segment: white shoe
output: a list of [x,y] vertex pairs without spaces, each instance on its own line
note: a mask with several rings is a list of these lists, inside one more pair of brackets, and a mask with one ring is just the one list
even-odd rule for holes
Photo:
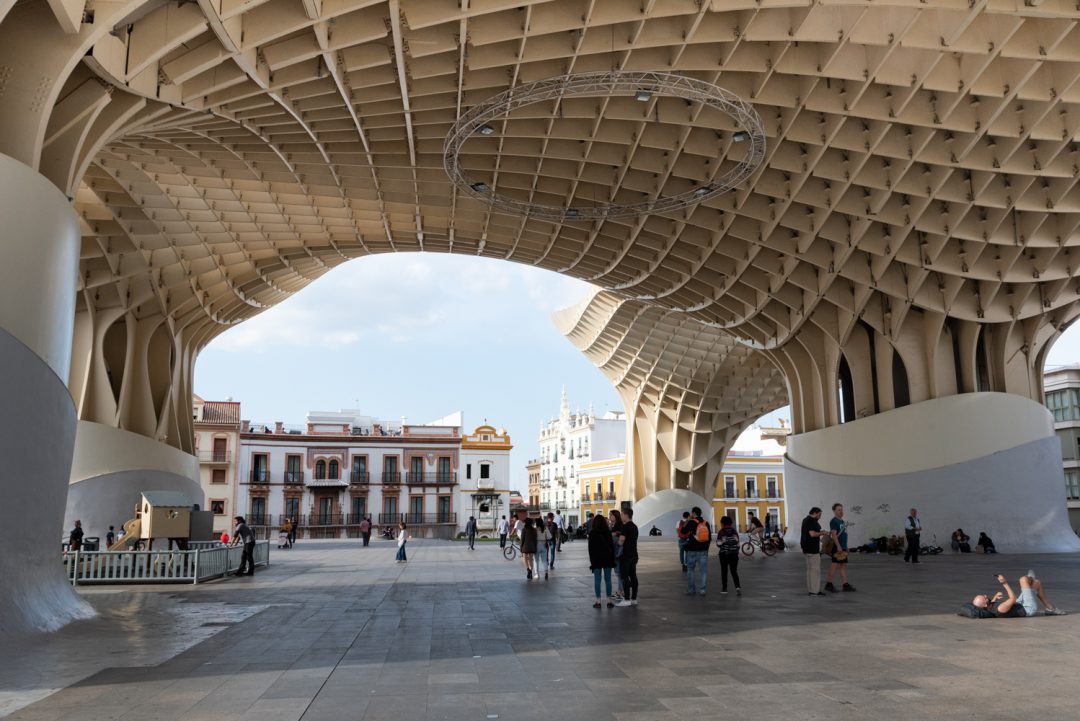
[[620,601],[615,605],[618,607],[628,607],[636,604],[636,602],[626,599]]
[[630,602],[632,606],[637,606],[638,604],[637,598],[630,601]]

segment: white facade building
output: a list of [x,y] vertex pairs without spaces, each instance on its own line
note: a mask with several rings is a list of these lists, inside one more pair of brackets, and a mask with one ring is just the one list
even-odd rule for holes
[[579,481],[581,464],[587,463],[594,458],[611,458],[625,453],[627,432],[625,414],[619,411],[608,411],[601,417],[596,417],[591,408],[585,413],[577,412],[571,413],[565,389],[562,393],[559,416],[541,427],[539,438],[540,456],[539,510],[543,513],[560,509],[567,515],[567,521],[576,526],[581,522],[579,511],[581,505]]
[[[252,525],[276,529],[286,517],[297,519],[302,537],[357,537],[359,523],[366,516],[379,528],[405,521],[416,535],[423,537],[449,537],[463,529],[469,515],[508,505],[509,435],[483,425],[472,435],[463,437],[460,413],[431,424],[409,424],[381,421],[354,410],[310,413],[304,427],[258,426],[242,423],[238,513],[246,516]],[[473,444],[472,437],[490,439]]]

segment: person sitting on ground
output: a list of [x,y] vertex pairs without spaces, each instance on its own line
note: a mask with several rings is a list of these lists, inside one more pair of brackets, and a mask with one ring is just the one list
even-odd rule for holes
[[977,548],[981,547],[983,554],[992,554],[997,553],[993,542],[985,531],[981,531],[977,544]]
[[654,525],[650,528],[649,535],[650,536],[660,536],[661,534],[660,530]]
[[952,535],[951,545],[954,551],[958,551],[962,553],[971,553],[970,541],[970,537],[963,532],[963,530],[958,528]]
[[1037,615],[1039,601],[1044,606],[1044,615],[1065,615],[1066,612],[1054,606],[1046,596],[1042,582],[1036,579],[1034,571],[1028,570],[1027,574],[1019,578],[1020,593],[1018,597],[1002,574],[995,576],[1005,591],[998,591],[991,597],[985,594],[976,595],[970,604],[965,604],[959,615],[975,618],[1006,618],[1025,617]]

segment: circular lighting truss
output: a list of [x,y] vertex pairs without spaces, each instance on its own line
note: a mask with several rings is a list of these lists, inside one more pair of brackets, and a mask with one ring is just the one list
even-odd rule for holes
[[[736,95],[713,84],[681,75],[656,72],[610,71],[569,75],[529,83],[510,89],[475,106],[461,116],[448,133],[444,146],[444,168],[452,181],[462,192],[483,202],[496,211],[558,221],[593,220],[672,211],[691,206],[732,189],[747,179],[762,162],[766,145],[762,121],[752,106]],[[459,155],[466,140],[475,134],[490,135],[494,129],[488,123],[521,107],[548,100],[570,97],[626,94],[642,101],[652,100],[653,95],[679,98],[711,107],[729,116],[736,124],[733,141],[749,143],[745,157],[726,173],[684,193],[626,204],[605,204],[566,207],[527,202],[498,193],[485,183],[469,180],[461,166]]]

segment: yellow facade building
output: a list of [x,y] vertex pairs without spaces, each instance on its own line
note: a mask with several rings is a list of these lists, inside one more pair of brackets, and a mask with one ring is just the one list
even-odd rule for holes
[[625,456],[621,454],[615,457],[597,460],[581,464],[579,468],[579,497],[581,503],[579,517],[584,523],[592,514],[605,514],[620,507],[616,492],[622,485],[625,463]]
[[732,451],[728,455],[716,487],[716,496],[712,501],[714,516],[718,523],[721,516],[731,516],[738,532],[746,532],[751,512],[771,529],[788,526],[784,495],[784,456],[751,455],[756,452]]

